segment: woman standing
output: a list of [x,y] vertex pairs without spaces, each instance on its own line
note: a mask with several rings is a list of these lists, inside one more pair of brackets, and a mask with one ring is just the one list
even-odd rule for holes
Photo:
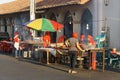
[[16,58],[20,57],[19,46],[20,43],[19,34],[20,33],[16,32],[14,34],[14,41],[15,53],[15,58]]

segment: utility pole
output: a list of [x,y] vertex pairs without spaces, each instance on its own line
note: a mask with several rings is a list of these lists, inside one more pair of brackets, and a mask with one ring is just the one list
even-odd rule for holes
[[30,20],[34,20],[35,18],[35,0],[30,0]]
[[[34,20],[35,18],[35,0],[30,0],[30,20]],[[35,38],[35,30],[31,30],[33,38],[34,36]]]

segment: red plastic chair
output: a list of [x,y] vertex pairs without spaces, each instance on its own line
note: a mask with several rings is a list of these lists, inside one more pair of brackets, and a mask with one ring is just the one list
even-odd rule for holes
[[65,36],[60,36],[58,39],[58,43],[60,43],[64,42]]

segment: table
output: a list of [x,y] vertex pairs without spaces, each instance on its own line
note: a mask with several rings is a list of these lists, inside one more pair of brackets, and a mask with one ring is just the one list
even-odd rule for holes
[[[46,61],[47,64],[49,64],[49,57],[50,53],[55,56],[56,56],[56,50],[52,48],[39,48],[38,51],[41,52],[46,52],[47,56]],[[42,60],[42,56],[40,52],[40,63]]]
[[[21,50],[24,51],[22,52],[27,51],[27,54],[25,58],[32,58],[30,57],[35,58],[36,52],[34,51],[38,51],[38,50],[43,44],[43,42],[38,41],[38,42],[31,40],[27,40],[25,41],[21,41],[20,44]],[[24,53],[23,52],[23,54],[24,54]]]
[[104,62],[105,58],[105,50],[107,49],[103,48],[90,48],[92,49],[88,49],[90,54],[90,58],[89,56],[90,60],[89,69],[91,69],[92,65],[92,61],[95,59],[92,59],[96,52],[102,52],[102,70],[104,73],[105,64],[105,60]]
[[117,55],[120,56],[120,52],[116,52]]
[[25,40],[27,41],[21,41],[20,44],[28,44],[35,45],[39,45],[43,44],[43,42],[30,40]]
[[60,48],[56,50],[58,54],[57,55],[57,61],[59,61],[59,63],[62,63],[62,60],[65,65],[66,61],[68,64],[68,60],[65,59],[69,57],[68,54],[68,49],[66,48],[61,48],[63,49]]
[[9,41],[0,41],[0,51],[4,52],[7,53],[5,52],[11,53],[12,52],[14,48],[13,47],[13,42]]
[[11,41],[1,41],[1,42],[13,45],[13,42]]

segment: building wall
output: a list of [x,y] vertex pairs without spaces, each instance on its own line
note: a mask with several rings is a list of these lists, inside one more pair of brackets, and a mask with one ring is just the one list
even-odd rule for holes
[[107,25],[110,29],[110,47],[113,48],[114,47],[118,49],[119,50],[120,50],[120,46],[119,43],[120,45],[120,40],[119,36],[120,32],[119,29],[120,31],[120,4],[119,6],[120,0],[109,0],[109,5],[108,6],[104,6],[104,16],[108,17],[107,18]]
[[120,42],[120,38],[118,37],[120,33],[119,29],[120,30],[119,24],[120,26],[120,4],[119,6],[120,0],[108,0],[109,2],[108,1],[108,6],[105,6],[104,0],[92,0],[89,4],[91,12],[93,12],[94,21],[95,21],[94,23],[95,31],[96,36],[98,33],[99,35],[102,28],[103,27],[105,26],[105,21],[101,21],[101,20],[105,20],[105,16],[107,19],[106,24],[108,28],[110,31],[108,32],[110,36],[109,39],[109,47],[112,48],[116,47],[119,51],[120,49],[120,44],[119,46]]
[[[49,13],[48,11],[46,15],[48,16],[45,16],[49,18],[50,14],[53,13],[56,15],[57,21],[63,24],[66,22],[64,22],[65,14],[68,10],[71,14],[73,19],[73,32],[77,32],[78,34],[78,36],[80,36],[81,22],[81,17],[85,9],[89,7],[81,5],[80,5],[76,5],[72,6],[68,6],[62,7],[51,9],[50,8]],[[59,35],[58,33],[58,37],[61,35],[63,35],[63,29],[60,33]],[[58,16],[57,17],[57,15],[58,15]]]
[[[94,37],[100,34],[102,29],[103,26],[104,28],[105,16],[107,19],[107,26],[110,30],[110,40],[108,41],[110,41],[109,45],[110,43],[110,48],[116,47],[117,48],[120,50],[120,38],[118,37],[120,33],[120,26],[119,28],[120,22],[120,4],[119,6],[120,0],[109,0],[109,2],[108,6],[105,6],[104,4],[104,0],[91,0],[90,2],[84,5],[75,5],[60,7],[52,8],[50,9],[46,12],[44,14],[46,18],[49,18],[51,13],[54,13],[56,15],[57,21],[63,24],[64,24],[64,20],[65,14],[67,11],[70,11],[71,14],[73,19],[73,32],[77,32],[79,35],[80,37],[81,23],[81,18],[83,13],[86,8],[88,8],[90,11],[93,17],[93,35]],[[21,24],[29,20],[28,15],[29,17],[29,13],[20,13],[20,19],[18,19],[18,16],[15,16],[14,23],[15,28],[18,24]],[[58,32],[58,36],[57,37],[61,36],[62,34],[63,36],[63,30],[60,31],[62,32]],[[3,31],[4,31],[4,29],[3,24],[2,26],[1,24],[1,28],[0,30]],[[0,19],[1,21],[3,18]],[[14,18],[14,15],[12,15],[13,16]],[[1,23],[2,24],[2,20]]]
[[[78,36],[80,36],[81,24],[81,17],[85,9],[89,7],[88,6],[80,5],[70,5],[72,6],[67,6],[55,8],[52,8],[50,9],[46,12],[44,14],[46,18],[49,18],[51,13],[54,13],[56,15],[57,21],[63,24],[64,24],[64,20],[66,12],[69,11],[71,13],[73,20],[73,32],[77,32],[78,34]],[[16,14],[10,15],[12,17],[13,23],[12,23],[14,27],[14,31],[21,31],[22,24],[27,21],[29,20],[29,13],[20,13]],[[58,36],[57,37],[61,36],[62,34],[63,36],[63,30],[62,28],[61,32],[58,32]],[[4,26],[0,28],[2,29],[0,30],[3,30]],[[7,31],[10,32],[12,31]],[[11,32],[10,34],[12,34]]]
[[0,23],[1,21],[0,27],[0,31],[3,32],[4,32],[5,29],[3,28],[5,28],[3,22],[3,18],[1,18],[1,19]]
[[25,13],[20,13],[12,14],[8,15],[0,16],[0,30],[1,32],[5,32],[5,27],[4,20],[6,20],[7,32],[9,33],[10,37],[11,37],[15,36],[13,35],[15,30],[16,31],[17,31],[21,32],[23,25],[25,22],[29,21],[30,17],[29,19],[29,13],[27,12],[23,12]]

